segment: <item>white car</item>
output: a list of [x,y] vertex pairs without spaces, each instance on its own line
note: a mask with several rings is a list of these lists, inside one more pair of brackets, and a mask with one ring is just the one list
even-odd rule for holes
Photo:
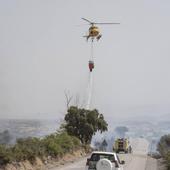
[[123,161],[120,162],[118,155],[116,153],[110,152],[94,151],[93,153],[92,151],[91,157],[87,159],[86,166],[86,170],[123,170],[123,166],[122,165],[126,163]]

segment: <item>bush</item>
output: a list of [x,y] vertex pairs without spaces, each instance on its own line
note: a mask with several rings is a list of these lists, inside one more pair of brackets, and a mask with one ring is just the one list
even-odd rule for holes
[[170,170],[170,151],[166,154],[165,158],[166,166],[167,166],[167,170]]
[[75,137],[68,135],[66,132],[62,132],[62,133],[55,134],[48,136],[44,139],[44,144],[46,147],[46,152],[47,150],[48,154],[53,154],[51,155],[57,156],[59,155],[60,156],[66,153],[71,152],[79,147],[80,147],[80,140]]
[[10,148],[8,148],[4,145],[0,145],[0,165],[3,165],[9,163],[13,161],[13,153],[12,153]]
[[17,162],[21,161],[28,160],[33,163],[36,157],[38,157],[42,159],[45,157],[50,156],[55,157],[59,157],[63,156],[63,154],[71,152],[75,150],[76,149],[81,147],[81,144],[79,139],[73,136],[68,135],[66,132],[59,132],[45,137],[44,139],[34,138],[18,139],[15,145],[11,147],[8,147],[4,145],[0,145],[0,165],[4,165],[13,161],[17,161]]
[[167,168],[167,170],[170,170],[170,135],[165,135],[163,136],[162,136],[158,144],[158,148],[157,148],[160,154],[165,161]]
[[54,142],[55,141],[50,141],[47,146],[47,150],[49,154],[49,155],[53,156],[57,157],[55,156],[59,156],[63,155],[63,151],[60,145]]
[[75,148],[76,149],[80,148],[81,144],[79,139],[76,137],[72,136],[72,140]]
[[46,155],[56,156],[54,157],[59,156],[63,154],[63,151],[60,145],[56,142],[56,138],[55,135],[51,135],[47,137],[43,140],[44,147],[46,152]]
[[27,160],[34,161],[36,157],[37,156],[42,158],[45,153],[45,149],[43,145],[41,140],[37,138],[27,138],[25,139],[21,139],[17,140],[17,142],[15,146],[13,147],[13,151],[15,155],[16,160],[18,161],[23,160]]
[[72,137],[68,135],[68,134],[64,132],[64,133],[58,135],[57,140],[56,138],[56,142],[60,144],[60,145],[63,149],[63,152],[66,153],[72,151],[74,149],[74,145],[73,142]]
[[162,157],[165,158],[167,153],[168,153],[169,150],[170,152],[170,135],[166,135],[162,136],[158,144],[158,148],[157,148]]

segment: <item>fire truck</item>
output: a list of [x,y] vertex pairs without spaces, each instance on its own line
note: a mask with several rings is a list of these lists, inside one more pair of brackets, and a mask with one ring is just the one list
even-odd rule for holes
[[121,152],[128,153],[132,153],[132,148],[130,144],[130,141],[126,138],[119,138],[117,139],[116,139],[114,143],[113,150],[114,151],[117,153]]

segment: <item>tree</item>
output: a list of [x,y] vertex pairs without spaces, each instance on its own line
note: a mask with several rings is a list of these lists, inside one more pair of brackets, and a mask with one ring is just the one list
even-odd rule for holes
[[68,108],[69,110],[69,106],[71,101],[73,97],[74,96],[70,95],[69,91],[65,91],[66,103],[67,110]]
[[165,161],[165,162],[167,169],[168,170],[170,170],[170,134],[162,136],[158,144],[157,149],[162,157]]
[[158,144],[157,150],[158,150],[162,157],[166,157],[167,153],[170,152],[170,135],[166,135],[162,136]]
[[93,110],[88,110],[79,108],[75,106],[71,106],[68,110],[66,116],[65,114],[65,119],[66,123],[64,127],[68,133],[70,135],[71,135],[75,136],[79,138],[83,144],[89,144],[91,141],[93,135],[98,131],[102,132],[107,131],[107,127],[108,125],[106,121],[104,120],[104,116],[98,112],[99,111],[95,109]]

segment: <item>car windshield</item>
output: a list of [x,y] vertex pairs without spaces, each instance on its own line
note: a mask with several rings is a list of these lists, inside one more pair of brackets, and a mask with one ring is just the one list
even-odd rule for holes
[[104,158],[110,160],[112,162],[116,161],[115,160],[114,155],[110,154],[93,154],[91,157],[91,161],[99,161],[99,160]]

